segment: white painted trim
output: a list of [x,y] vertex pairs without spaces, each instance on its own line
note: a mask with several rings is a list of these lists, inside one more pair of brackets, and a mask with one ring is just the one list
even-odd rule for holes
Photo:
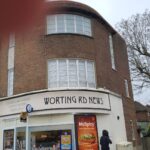
[[29,144],[29,116],[27,116],[27,120],[26,129],[26,150],[28,150]]
[[105,88],[91,88],[87,87],[89,88],[82,87],[84,88],[80,87],[74,87],[68,88],[64,87],[66,88],[62,87],[64,88],[60,88],[56,87],[58,88],[51,88],[39,90],[27,92],[19,94],[14,95],[7,97],[0,98],[0,102],[1,101],[5,100],[9,98],[10,99],[15,98],[19,96],[19,97],[21,96],[30,95],[38,93],[46,92],[51,91],[51,92],[54,91],[59,91],[57,92],[62,91],[67,90],[65,91],[69,90],[67,91],[74,90],[85,90],[89,91],[87,90],[91,91],[104,92],[118,97],[121,98],[122,96],[117,93],[114,92],[109,90],[104,87]]

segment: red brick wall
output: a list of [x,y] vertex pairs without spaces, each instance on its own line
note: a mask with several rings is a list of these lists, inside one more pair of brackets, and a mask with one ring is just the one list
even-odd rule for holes
[[143,120],[143,122],[146,121],[150,121],[150,119],[147,111],[138,111],[140,112],[136,112],[136,117],[138,122],[142,122]]
[[0,47],[0,97],[3,97],[7,95],[7,70],[8,66],[7,68],[8,56],[8,37],[6,34],[5,36],[3,35],[2,34],[0,40],[1,40],[0,44],[1,42]]

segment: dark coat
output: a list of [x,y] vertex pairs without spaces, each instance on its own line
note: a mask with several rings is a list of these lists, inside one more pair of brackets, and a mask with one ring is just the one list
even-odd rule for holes
[[105,133],[105,130],[103,133],[103,136],[100,138],[101,150],[110,150],[109,145],[110,144],[112,144],[112,142],[109,137],[108,133]]

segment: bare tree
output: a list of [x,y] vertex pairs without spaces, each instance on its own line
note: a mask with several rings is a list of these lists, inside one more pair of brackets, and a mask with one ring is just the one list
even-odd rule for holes
[[142,89],[144,87],[150,87],[150,11],[148,10],[147,10],[142,14],[137,14],[132,16],[128,19],[127,20],[123,20],[119,23],[116,26],[120,34],[122,35],[126,42],[127,46],[129,61],[130,66],[131,76],[133,82],[134,88],[138,89]]

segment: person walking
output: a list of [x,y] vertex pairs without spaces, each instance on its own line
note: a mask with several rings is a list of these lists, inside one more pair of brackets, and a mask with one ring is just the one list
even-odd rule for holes
[[102,133],[102,135],[100,139],[101,150],[110,150],[109,145],[110,144],[112,144],[112,142],[109,137],[109,134],[107,130],[103,130]]

